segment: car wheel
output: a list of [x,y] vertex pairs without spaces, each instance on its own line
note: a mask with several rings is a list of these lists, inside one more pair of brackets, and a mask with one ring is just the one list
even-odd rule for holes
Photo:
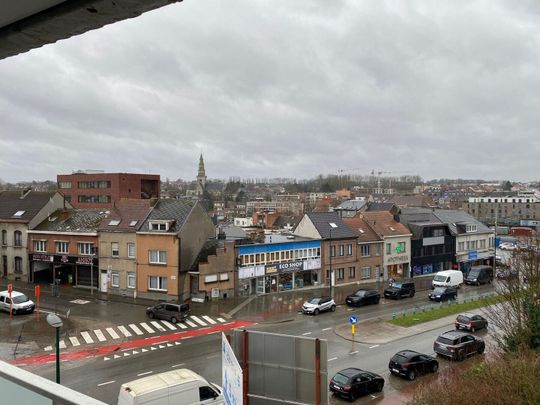
[[411,381],[412,381],[416,378],[416,374],[414,370],[410,370],[407,374],[407,378]]
[[177,318],[176,317],[172,317],[171,319],[171,323],[176,324],[177,322]]
[[384,384],[382,382],[378,382],[375,389],[376,389],[376,392],[381,392],[383,389]]
[[463,361],[465,358],[465,352],[463,350],[459,351],[456,355],[456,361]]
[[335,312],[336,308],[336,306],[334,305],[332,305],[331,310],[333,312]]
[[155,316],[153,312],[150,312],[148,315],[148,316],[150,319],[154,319]]
[[15,309],[13,309],[12,312],[13,315],[16,315],[17,314],[17,310]]
[[478,354],[482,354],[484,352],[485,348],[485,346],[481,346],[478,350],[477,352]]
[[438,371],[438,363],[434,362],[431,367],[431,372],[434,373]]
[[318,308],[314,310],[314,315],[318,315],[320,311],[319,310]]
[[409,295],[409,297],[412,297],[410,298],[414,297],[415,293],[414,291],[411,291]]

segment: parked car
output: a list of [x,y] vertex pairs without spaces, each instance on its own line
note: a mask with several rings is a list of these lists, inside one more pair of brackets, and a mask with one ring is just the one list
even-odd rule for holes
[[358,306],[370,304],[378,304],[380,300],[380,293],[376,290],[371,290],[359,289],[353,294],[346,296],[346,304],[350,306]]
[[427,373],[434,373],[438,370],[439,364],[437,360],[431,356],[410,350],[404,350],[395,354],[391,359],[388,366],[391,373],[395,375],[403,376],[410,380],[414,380],[419,375]]
[[493,282],[493,270],[491,266],[483,265],[478,266],[473,266],[470,270],[465,278],[465,284],[477,285],[489,283]]
[[441,301],[446,301],[451,299],[456,300],[457,298],[457,288],[453,287],[437,287],[428,294],[428,298],[431,300],[440,302]]
[[510,242],[502,242],[498,247],[499,249],[504,250],[513,250],[517,247],[516,246],[514,243]]
[[457,316],[455,322],[455,326],[457,330],[461,329],[470,331],[474,333],[476,330],[488,327],[488,322],[485,318],[480,315],[472,313],[462,313]]
[[28,298],[25,294],[16,291],[12,291],[10,300],[9,292],[6,290],[1,292],[0,293],[0,309],[5,311],[10,312],[10,306],[13,314],[30,313],[34,311],[35,305],[33,301]]
[[433,348],[436,354],[448,357],[453,360],[460,361],[471,355],[484,353],[485,348],[485,344],[482,339],[466,332],[455,330],[457,331],[448,331],[441,334],[435,341],[433,345]]
[[463,273],[459,270],[446,270],[444,271],[440,271],[436,273],[432,282],[432,288],[439,287],[454,287],[459,288],[460,285],[463,284]]
[[338,372],[331,380],[329,384],[329,388],[332,393],[350,400],[353,400],[360,396],[374,392],[381,392],[384,386],[384,378],[377,374],[356,368],[348,368]]
[[384,297],[387,298],[401,299],[403,297],[413,297],[415,294],[415,284],[412,282],[393,282],[389,287],[384,290]]
[[330,310],[330,311],[334,312],[336,308],[336,305],[332,297],[327,296],[322,296],[318,297],[314,297],[304,303],[302,307],[302,312],[305,314],[310,314],[317,315],[321,312]]
[[502,280],[516,279],[518,277],[518,273],[516,270],[510,269],[502,269],[497,271],[496,275],[497,279]]
[[184,321],[188,317],[190,313],[190,309],[188,304],[161,303],[146,309],[146,313],[150,319],[154,319],[153,318],[165,320],[175,323],[179,321]]

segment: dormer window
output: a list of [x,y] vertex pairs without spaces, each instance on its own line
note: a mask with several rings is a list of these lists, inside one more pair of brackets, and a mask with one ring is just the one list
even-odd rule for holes
[[477,225],[466,225],[466,232],[468,233],[473,232],[477,232]]
[[151,221],[149,224],[149,229],[152,231],[168,231],[170,227],[171,223],[171,221]]

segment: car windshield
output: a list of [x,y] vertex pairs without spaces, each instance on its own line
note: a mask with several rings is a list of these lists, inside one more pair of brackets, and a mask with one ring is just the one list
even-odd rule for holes
[[366,291],[364,290],[360,290],[358,291],[353,295],[360,297],[362,297],[366,295]]
[[457,318],[457,321],[461,323],[468,323],[469,321],[469,317],[463,315],[459,315]]
[[433,294],[443,294],[445,292],[445,288],[444,288],[438,287],[440,288],[436,288],[433,290]]
[[334,381],[341,384],[347,384],[349,380],[350,379],[346,376],[340,373],[337,373],[333,378]]
[[445,282],[447,277],[448,276],[442,275],[437,275],[434,277],[434,281],[443,282]]
[[480,271],[478,269],[474,269],[469,272],[469,277],[474,278],[472,277],[477,277],[479,275]]
[[402,283],[400,282],[393,282],[391,285],[391,287],[397,288],[401,288],[402,287]]
[[18,304],[20,304],[28,301],[29,300],[27,296],[23,294],[12,298],[13,303]]
[[312,299],[308,301],[308,303],[316,305],[320,303],[321,299],[322,298],[312,298]]

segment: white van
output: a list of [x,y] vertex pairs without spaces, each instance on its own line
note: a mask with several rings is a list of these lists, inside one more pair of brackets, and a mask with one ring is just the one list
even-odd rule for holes
[[1,292],[0,293],[0,309],[5,311],[10,312],[10,306],[13,314],[30,313],[34,311],[35,305],[33,301],[28,298],[25,294],[16,291],[12,291],[10,300],[10,293],[6,290]]
[[454,287],[459,288],[464,281],[462,272],[458,270],[446,270],[437,272],[432,282],[432,287]]
[[221,405],[225,404],[221,387],[208,381],[193,371],[186,369],[178,369],[145,377],[126,383],[121,386],[118,398],[118,405],[142,405],[146,404],[157,405],[173,405],[177,404],[188,405],[210,404]]

